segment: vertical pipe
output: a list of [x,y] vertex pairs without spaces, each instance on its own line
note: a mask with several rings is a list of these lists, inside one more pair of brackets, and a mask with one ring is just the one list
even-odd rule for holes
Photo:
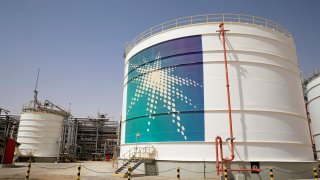
[[70,142],[70,146],[73,146],[74,144],[74,131],[75,129],[74,122],[72,122],[70,123],[71,127],[71,133]]
[[75,146],[77,143],[77,141],[78,137],[77,139],[78,134],[78,130],[79,124],[76,118],[75,121],[76,130],[75,135]]
[[180,167],[177,167],[177,179],[180,180]]
[[67,142],[67,147],[69,150],[71,139],[72,131],[72,127],[71,122],[68,122],[68,127]]
[[10,128],[11,124],[10,122],[10,118],[7,114],[6,117],[6,125],[4,133],[5,137],[8,137],[9,135]]
[[104,145],[104,156],[108,155],[107,154],[107,142],[105,142]]
[[61,144],[62,138],[60,137],[57,143],[58,143],[58,149],[57,158],[57,162],[59,162],[60,158],[61,148]]
[[222,140],[220,136],[217,136],[215,146],[216,144],[216,159],[217,171],[217,175],[219,175],[220,170],[218,161],[219,161],[218,145],[220,144],[221,158],[221,164],[223,164],[223,161],[231,161],[233,160],[235,156],[234,151],[234,146],[233,127],[232,122],[231,105],[230,88],[229,81],[229,77],[227,61],[226,49],[225,32],[227,31],[229,31],[224,29],[224,24],[222,21],[219,26],[220,30],[216,31],[219,32],[222,36],[222,41],[224,53],[224,63],[225,69],[226,83],[227,95],[228,107],[229,127],[230,134],[231,150],[231,157],[229,158],[224,158],[222,155]]
[[224,51],[224,60],[225,70],[226,82],[228,106],[229,125],[230,131],[231,150],[232,154],[231,155],[231,159],[228,160],[233,160],[234,158],[234,154],[233,131],[232,117],[231,110],[231,101],[230,92],[229,77],[227,61],[226,49],[225,34],[224,24],[222,22],[219,26],[222,34],[223,47]]
[[64,129],[64,135],[63,148],[63,153],[65,151],[66,143],[66,141],[68,141],[67,131],[68,123],[67,123]]
[[205,157],[204,160],[204,179],[206,179],[206,170]]
[[231,161],[233,160],[235,155],[234,154],[234,144],[233,129],[231,109],[231,101],[230,92],[229,77],[227,61],[226,49],[225,32],[228,31],[224,29],[224,23],[220,23],[219,28],[220,28],[220,32],[222,36],[222,40],[224,53],[224,61],[225,69],[226,83],[227,95],[228,107],[229,125],[230,134],[231,148],[231,158],[225,158],[226,161]]
[[98,133],[99,128],[97,126],[96,135],[96,151],[94,152],[99,153],[97,152],[98,150],[98,139],[99,131]]
[[[220,175],[220,171],[223,171],[224,166],[223,165],[223,160],[224,162],[223,156],[222,141],[221,137],[219,136],[217,136],[215,140],[216,154],[216,171],[217,175]],[[220,169],[219,160],[219,149],[220,147],[220,151],[221,165],[222,169]]]

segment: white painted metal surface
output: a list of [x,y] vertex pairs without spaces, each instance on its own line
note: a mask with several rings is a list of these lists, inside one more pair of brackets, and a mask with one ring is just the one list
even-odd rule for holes
[[308,82],[306,91],[308,100],[308,109],[310,114],[312,131],[314,137],[316,148],[318,159],[320,158],[320,78],[319,74],[311,78]]
[[[230,30],[226,35],[231,97],[231,102],[233,118],[236,155],[235,161],[266,161],[289,162],[302,162],[313,161],[312,150],[308,128],[296,51],[293,39],[274,29],[250,23],[234,22],[225,22],[225,29]],[[197,35],[202,35],[204,103],[205,140],[201,142],[160,142],[138,143],[138,147],[151,143],[157,150],[157,160],[204,161],[215,161],[215,150],[214,139],[218,134],[224,139],[229,138],[229,130],[227,110],[227,99],[223,59],[223,48],[217,32],[220,24],[211,22],[197,24],[170,29],[149,37],[138,43],[128,52],[125,60],[126,64],[125,71],[121,142],[121,155],[136,145],[132,143],[125,144],[127,89],[128,60],[137,53],[151,46],[174,39]],[[225,156],[230,156],[229,147],[225,142],[224,147]]]
[[63,116],[59,116],[59,115],[42,112],[34,112],[30,111],[28,112],[24,112],[21,114],[20,125],[18,133],[17,141],[21,144],[19,148],[22,155],[26,155],[31,154],[37,157],[57,157],[58,153],[59,141],[62,131]]

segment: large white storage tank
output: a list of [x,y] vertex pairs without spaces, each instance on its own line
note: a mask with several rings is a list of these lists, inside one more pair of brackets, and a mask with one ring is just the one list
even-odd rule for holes
[[312,131],[315,143],[317,156],[318,160],[320,157],[320,73],[317,73],[310,77],[306,82],[306,93],[308,101],[308,108],[311,121],[311,123]]
[[62,126],[64,119],[62,115],[45,112],[30,111],[26,111],[21,114],[20,124],[17,141],[21,144],[19,148],[22,155],[25,156],[31,155],[37,157],[50,158],[54,157],[56,158],[59,154],[59,140],[61,136],[62,130]]
[[[137,145],[143,146],[151,144],[157,149],[157,160],[196,161],[216,161],[214,139],[219,134],[224,140],[230,137],[229,133],[227,96],[225,82],[225,73],[222,42],[218,31],[220,22],[224,22],[225,29],[230,30],[226,33],[227,55],[229,71],[231,101],[236,154],[235,161],[266,161],[289,162],[302,162],[313,161],[312,148],[308,127],[295,45],[291,34],[282,26],[269,20],[253,16],[226,14],[215,14],[182,18],[164,23],[147,30],[127,46],[125,60],[125,70],[122,123],[121,155]],[[223,146],[226,156],[230,156],[229,148],[225,142]],[[142,136],[136,137],[137,132]]]

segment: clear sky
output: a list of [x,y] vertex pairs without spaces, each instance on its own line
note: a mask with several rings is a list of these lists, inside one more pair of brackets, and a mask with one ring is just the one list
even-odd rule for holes
[[312,72],[315,68],[320,69],[320,61],[319,57],[320,49],[320,0],[314,0],[230,0],[226,1],[210,0],[134,0],[38,0],[0,0],[0,107],[10,110],[14,114],[20,114],[22,106],[33,98],[33,92],[35,85],[37,69],[41,68],[38,90],[40,100],[48,99],[67,109],[70,102],[73,116],[81,116],[96,115],[99,108],[101,113],[110,113],[117,121],[120,117],[122,102],[122,86],[124,66],[123,54],[125,42],[131,41],[134,37],[148,28],[168,20],[191,15],[215,13],[236,13],[249,14],[266,18],[277,22],[283,25],[293,34],[302,71],[306,73]]

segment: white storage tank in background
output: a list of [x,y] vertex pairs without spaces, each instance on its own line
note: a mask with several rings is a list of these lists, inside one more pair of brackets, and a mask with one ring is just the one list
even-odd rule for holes
[[22,144],[19,147],[21,155],[26,156],[31,155],[37,157],[43,157],[48,158],[53,157],[57,157],[59,153],[59,140],[61,136],[62,126],[64,119],[64,117],[60,115],[46,112],[26,111],[21,114],[20,124],[17,141]]
[[[146,31],[129,44],[126,49],[123,100],[121,146],[121,155],[138,145],[142,146],[153,145],[157,151],[157,160],[184,161],[216,161],[214,138],[219,135],[224,140],[230,137],[229,132],[227,96],[226,90],[223,46],[218,31],[220,22],[224,22],[225,29],[230,30],[226,34],[227,57],[229,70],[231,102],[235,143],[235,161],[282,162],[313,162],[312,148],[308,126],[308,120],[306,114],[295,44],[291,35],[283,26],[269,20],[255,16],[232,14],[215,14],[209,15],[194,16],[173,20],[154,27]],[[231,152],[225,142],[223,146],[225,156],[229,157]]]
[[317,73],[312,76],[305,82],[306,84],[306,92],[308,103],[309,116],[311,120],[312,133],[314,138],[316,149],[317,157],[319,160],[320,156],[320,73]]

